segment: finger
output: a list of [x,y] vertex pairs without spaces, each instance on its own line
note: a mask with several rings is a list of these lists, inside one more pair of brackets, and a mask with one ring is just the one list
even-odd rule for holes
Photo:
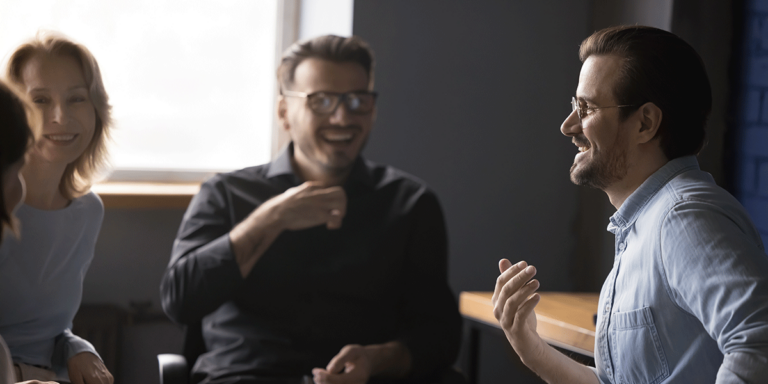
[[499,267],[500,273],[502,273],[506,271],[508,269],[513,266],[511,262],[508,259],[504,258],[499,261]]
[[[527,267],[527,263],[525,261],[521,261],[516,264],[511,266],[504,271],[498,276],[492,297],[492,303],[495,305],[498,301],[501,290],[510,279],[516,274],[520,271]],[[500,269],[504,258],[499,263]]]
[[512,296],[508,298],[502,307],[502,314],[499,321],[502,328],[507,329],[511,327],[519,316],[518,315],[520,308],[531,295],[539,288],[539,284],[538,280],[532,280],[521,288]]
[[312,371],[313,376],[313,380],[315,384],[328,384],[327,378],[328,374],[328,372],[323,369],[319,368],[314,368]]
[[326,372],[327,370],[329,374],[333,374],[343,372],[344,368],[345,368],[345,364],[349,356],[342,350],[342,352],[334,357],[329,363],[326,367]]
[[326,225],[329,230],[333,230],[341,228],[342,224],[343,218],[339,209],[332,209],[330,212],[330,216],[326,224]]
[[523,304],[519,306],[516,317],[522,320],[533,314],[535,308],[540,301],[540,295],[537,293],[532,293],[526,300]]
[[[523,270],[516,274],[499,288],[497,287],[496,301],[494,303],[494,314],[497,319],[500,319],[504,311],[504,307],[509,299],[514,295],[535,275],[536,271],[535,267],[531,266],[527,266]],[[505,274],[510,271],[515,268],[509,268]]]

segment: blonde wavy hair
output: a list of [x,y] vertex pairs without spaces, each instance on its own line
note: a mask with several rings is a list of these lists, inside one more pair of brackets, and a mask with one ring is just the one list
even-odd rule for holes
[[70,57],[74,59],[80,64],[89,92],[89,96],[96,112],[96,126],[92,140],[81,155],[74,161],[67,165],[59,185],[60,192],[67,198],[71,199],[86,193],[90,188],[97,173],[107,162],[107,144],[109,140],[112,123],[109,99],[104,86],[97,61],[87,48],[56,32],[40,31],[32,39],[15,49],[9,59],[6,69],[6,78],[18,87],[24,89],[22,74],[24,67],[28,60],[37,55],[44,55],[48,57]]

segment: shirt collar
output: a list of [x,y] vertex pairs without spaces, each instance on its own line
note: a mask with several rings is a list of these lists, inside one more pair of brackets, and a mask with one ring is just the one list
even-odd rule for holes
[[676,176],[686,171],[699,169],[699,165],[695,156],[684,156],[670,161],[663,166],[644,181],[624,202],[620,208],[610,219],[611,220],[607,230],[615,234],[617,230],[623,230],[634,222],[639,214],[645,206],[658,192],[665,185]]
[[[294,172],[291,163],[294,151],[294,143],[290,142],[270,164],[266,176],[272,178],[284,175],[289,175],[294,177],[299,181],[299,177]],[[350,181],[356,181],[361,183],[366,186],[373,188],[374,182],[372,173],[373,165],[358,155],[354,163],[346,184],[350,184]]]

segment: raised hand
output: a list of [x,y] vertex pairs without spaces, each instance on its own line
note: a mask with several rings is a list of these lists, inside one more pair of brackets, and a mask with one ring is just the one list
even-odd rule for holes
[[526,358],[532,358],[541,355],[546,345],[536,331],[537,323],[534,309],[541,297],[534,292],[539,288],[539,282],[533,278],[537,270],[532,266],[528,266],[526,262],[522,261],[514,265],[507,259],[502,259],[499,263],[500,275],[497,280],[492,300],[494,307],[494,315],[500,324],[509,341],[525,364]]
[[327,187],[315,182],[306,182],[298,186],[288,189],[283,193],[267,201],[256,209],[244,220],[229,232],[230,240],[242,277],[248,276],[255,264],[276,238],[285,230],[299,230],[325,224],[328,229],[340,229],[347,209],[347,198],[343,189],[337,186]]
[[328,229],[337,229],[341,227],[342,220],[346,213],[347,199],[344,191],[340,186],[326,187],[314,182],[306,182],[296,187],[291,188],[279,196],[265,204],[274,204],[278,221],[284,229],[297,230],[308,228],[325,223]]

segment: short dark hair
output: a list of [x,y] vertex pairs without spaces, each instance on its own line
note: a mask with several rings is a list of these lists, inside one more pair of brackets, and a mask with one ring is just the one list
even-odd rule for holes
[[353,62],[361,65],[368,75],[369,88],[373,88],[374,76],[374,54],[366,42],[357,36],[347,37],[332,35],[326,35],[295,43],[285,51],[277,70],[278,83],[282,90],[293,83],[296,67],[304,60],[310,58],[317,58],[337,62]]
[[711,88],[702,59],[690,45],[674,34],[657,28],[635,25],[610,27],[596,32],[582,42],[579,54],[582,62],[592,55],[614,55],[624,60],[617,83],[613,91],[617,103],[621,105],[632,105],[636,108],[625,108],[620,111],[620,118],[625,119],[645,102],[652,102],[662,110],[662,120],[656,135],[659,139],[661,148],[668,159],[697,154],[705,144],[705,127],[712,105]]
[[14,90],[0,80],[0,243],[2,239],[5,228],[15,229],[14,220],[10,212],[6,210],[4,191],[2,183],[5,174],[10,166],[22,159],[28,147],[33,141],[33,133],[30,127],[31,114],[36,113],[25,100],[23,94]]

